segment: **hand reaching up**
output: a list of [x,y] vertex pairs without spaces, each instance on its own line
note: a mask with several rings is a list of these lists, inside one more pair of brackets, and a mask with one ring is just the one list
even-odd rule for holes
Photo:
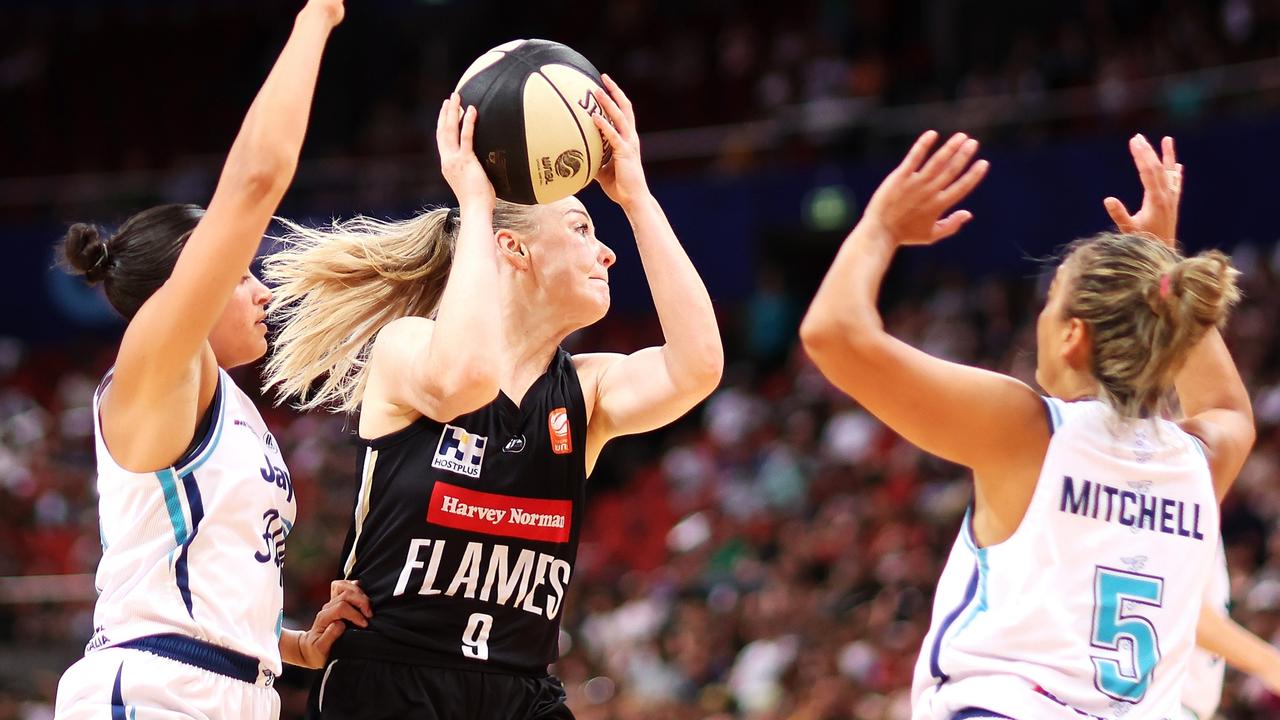
[[973,216],[967,210],[957,210],[943,217],[943,213],[967,196],[986,174],[989,164],[985,159],[971,163],[978,149],[978,141],[958,132],[929,157],[929,152],[939,135],[931,129],[920,136],[899,166],[885,178],[868,203],[862,222],[875,222],[900,245],[930,244],[955,234]]
[[1182,189],[1183,165],[1177,162],[1173,139],[1167,136],[1163,138],[1161,156],[1157,157],[1155,150],[1143,135],[1139,134],[1130,139],[1129,146],[1144,189],[1142,205],[1138,212],[1132,215],[1116,197],[1104,198],[1104,207],[1120,231],[1128,233],[1149,233],[1171,248],[1175,248],[1178,212]]

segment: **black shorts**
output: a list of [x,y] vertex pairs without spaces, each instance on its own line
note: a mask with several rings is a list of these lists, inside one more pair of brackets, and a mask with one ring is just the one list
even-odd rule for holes
[[307,716],[309,720],[520,720],[573,720],[574,716],[565,704],[566,698],[562,682],[550,675],[540,677],[432,667],[350,657],[344,657],[330,662],[311,690]]

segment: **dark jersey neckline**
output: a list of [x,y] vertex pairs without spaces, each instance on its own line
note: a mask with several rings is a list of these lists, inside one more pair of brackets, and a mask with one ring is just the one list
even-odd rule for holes
[[[517,429],[523,426],[530,413],[537,402],[531,402],[530,397],[538,397],[535,392],[551,375],[562,367],[561,362],[571,362],[571,355],[561,347],[557,347],[555,353],[545,369],[526,389],[520,404],[515,403],[501,388],[493,400],[472,412],[481,412],[485,407],[494,406],[499,413],[502,423],[506,429]],[[376,450],[395,444],[418,433],[425,427],[432,424],[448,424],[458,419],[446,420],[437,420],[421,414],[405,427],[380,436],[376,438],[366,438],[357,434],[358,441]]]

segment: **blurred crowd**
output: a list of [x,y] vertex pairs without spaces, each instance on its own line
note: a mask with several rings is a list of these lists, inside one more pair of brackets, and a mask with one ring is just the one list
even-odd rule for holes
[[[684,420],[661,432],[611,443],[597,465],[556,668],[579,719],[895,720],[906,717],[912,666],[928,624],[933,588],[972,492],[967,472],[917,452],[824,382],[795,345],[796,326],[814,279],[764,267],[751,301],[722,311],[730,363],[721,388]],[[1076,3],[857,0],[772,2],[614,0],[606,3],[499,3],[495,0],[355,0],[326,57],[304,160],[354,156],[388,163],[364,176],[338,164],[318,170],[359,184],[358,193],[326,191],[323,177],[300,176],[284,214],[412,208],[438,179],[430,145],[437,101],[479,52],[514,37],[546,37],[570,44],[620,80],[635,102],[642,132],[772,120],[790,133],[769,162],[806,162],[819,144],[855,155],[877,144],[793,109],[837,107],[837,126],[853,114],[1004,96],[1025,112],[1021,122],[987,132],[983,142],[1143,125],[1154,112],[1162,123],[1280,108],[1280,69],[1210,77],[1193,71],[1280,57],[1280,3],[1263,0],[1086,0]],[[76,192],[97,177],[111,192],[94,196],[113,212],[165,198],[207,197],[209,158],[221,158],[301,3],[248,0],[6,0],[0,17],[0,136],[17,139],[0,152],[0,221],[48,221],[93,214]],[[56,346],[0,337],[0,720],[49,718],[58,673],[82,651],[91,629],[91,583],[53,580],[13,585],[8,578],[92,573],[100,554],[94,490],[91,395],[115,348],[109,341],[68,338]],[[1229,326],[1229,342],[1254,397],[1258,446],[1223,508],[1235,617],[1265,638],[1280,642],[1280,331],[1280,244],[1234,247],[1248,297]],[[1034,316],[1045,292],[1042,277],[966,277],[922,267],[886,299],[886,321],[895,334],[936,355],[1033,378]],[[300,415],[261,399],[263,415],[282,445],[300,503],[286,563],[286,624],[299,628],[325,600],[354,502],[356,453],[348,420],[318,413]],[[615,316],[569,340],[570,349],[629,351],[659,339],[653,318]],[[1280,700],[1234,672],[1229,675],[1222,716],[1233,719],[1280,717]],[[290,669],[279,683],[286,718],[298,718],[312,674]],[[712,148],[720,171],[758,162],[731,132]],[[1074,87],[1066,112],[1044,111],[1043,99]],[[163,172],[161,186],[129,183],[131,173]],[[34,191],[14,178],[66,175]],[[258,384],[252,367],[237,376],[247,390]],[[983,123],[971,112],[954,122]]]
[[[792,720],[896,720],[907,717],[910,673],[929,621],[932,591],[972,490],[967,471],[926,456],[901,440],[831,387],[807,362],[793,340],[804,294],[777,280],[724,318],[732,363],[721,388],[686,419],[664,432],[618,441],[605,451],[592,483],[581,551],[566,609],[561,660],[555,665],[580,720],[715,719]],[[93,480],[91,393],[113,350],[108,344],[38,349],[11,340],[0,342],[0,576],[92,573],[99,555]],[[1234,247],[1248,297],[1229,324],[1229,342],[1254,397],[1259,443],[1223,510],[1235,617],[1264,637],[1280,642],[1280,374],[1280,332],[1271,309],[1280,304],[1280,247]],[[1011,372],[1031,382],[1034,368],[1034,318],[1044,293],[1043,277],[964,278],[922,267],[931,284],[907,283],[916,294],[887,298],[886,321],[893,333],[939,356]],[[299,500],[298,526],[289,539],[286,579],[286,625],[301,626],[325,600],[354,502],[356,449],[342,417],[272,408],[263,400],[264,416],[282,444]],[[0,720],[46,718],[57,675],[90,635],[91,601],[55,602],[49,598],[0,602],[0,660],[28,677],[0,691]],[[612,318],[570,340],[570,348],[626,350],[656,339],[653,320]],[[1280,702],[1247,678],[1231,674],[1224,701],[1225,718],[1276,717]],[[292,669],[279,684],[287,718],[299,717],[310,674]],[[241,375],[242,386],[256,385],[250,370]]]
[[[1023,123],[1044,94],[1067,88],[1092,88],[1085,103],[1071,100],[1072,123],[1090,126],[1139,111],[1185,119],[1220,107],[1225,86],[1246,76],[1212,79],[1185,77],[1145,89],[1144,79],[1280,56],[1280,6],[1265,0],[1094,0],[1066,3],[859,0],[855,2],[801,0],[781,6],[767,2],[621,0],[605,3],[500,3],[495,0],[384,0],[354,3],[327,54],[307,149],[312,156],[430,156],[438,104],[471,61],[487,48],[516,37],[544,37],[566,42],[619,79],[635,101],[643,131],[737,123],[785,115],[796,124],[825,121],[786,114],[796,103],[851,100],[840,112],[1007,95],[1020,104]],[[175,3],[140,0],[11,0],[0,11],[6,41],[0,48],[0,135],[24,140],[6,151],[2,177],[179,167],[194,155],[222,154],[301,3],[240,0],[191,0]],[[1250,105],[1280,106],[1275,90],[1247,94]],[[730,137],[720,151],[731,156],[737,143]]]

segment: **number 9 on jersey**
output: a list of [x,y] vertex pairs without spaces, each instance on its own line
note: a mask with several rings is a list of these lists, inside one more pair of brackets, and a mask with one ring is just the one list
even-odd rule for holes
[[483,613],[473,613],[469,618],[468,623],[462,635],[462,654],[467,657],[480,660],[487,660],[489,656],[488,640],[493,622],[493,616]]

